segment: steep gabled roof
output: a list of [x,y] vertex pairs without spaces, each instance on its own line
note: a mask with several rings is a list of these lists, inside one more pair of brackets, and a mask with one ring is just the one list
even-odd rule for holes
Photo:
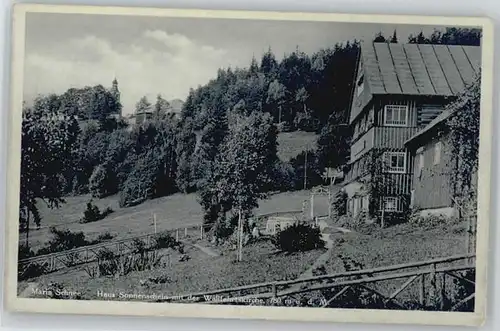
[[420,44],[375,43],[362,43],[361,52],[364,74],[372,94],[422,95],[433,96],[453,96],[463,91],[466,85],[471,84],[480,70],[481,62],[481,50],[479,46],[442,45]]

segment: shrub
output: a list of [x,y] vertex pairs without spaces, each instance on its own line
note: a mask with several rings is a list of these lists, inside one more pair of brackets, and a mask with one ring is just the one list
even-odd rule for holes
[[104,248],[98,251],[97,256],[98,261],[97,263],[100,276],[112,276],[116,275],[119,271],[119,257],[112,251],[107,248]]
[[113,239],[116,236],[112,235],[109,231],[107,231],[98,236],[96,241],[99,243],[105,241]]
[[95,222],[103,219],[108,215],[112,213],[114,211],[109,207],[107,207],[102,213],[99,209],[97,205],[92,204],[92,200],[87,203],[87,207],[85,211],[84,210],[84,215],[80,222],[81,223],[86,223]]
[[334,211],[336,216],[340,217],[341,216],[346,215],[347,211],[347,200],[348,196],[346,192],[343,190],[339,190],[334,197],[332,203],[332,207]]
[[[463,299],[475,293],[475,284],[462,280],[454,277],[453,282],[456,287],[456,293],[452,296],[455,297],[455,302],[458,302]],[[475,300],[473,297],[472,299],[466,302],[459,307],[457,307],[457,311],[464,312],[474,312]],[[460,276],[471,281],[472,282],[476,282],[475,275],[475,270],[466,270],[459,273],[459,277]]]
[[281,250],[289,253],[293,252],[306,251],[325,247],[325,242],[321,238],[321,233],[319,227],[314,227],[305,223],[297,223],[277,233],[273,239],[273,241],[276,247]]
[[449,225],[456,224],[460,221],[457,217],[451,217],[441,214],[434,214],[422,215],[417,210],[410,215],[409,219],[409,223],[417,227],[432,228],[440,226],[445,224]]
[[161,234],[157,234],[154,238],[154,243],[153,248],[157,249],[170,248],[174,248],[179,246],[180,244],[173,236],[168,233],[159,233]]
[[282,192],[287,191],[294,189],[295,183],[295,174],[293,166],[288,162],[278,161],[275,166],[273,170],[272,188],[270,189],[273,191],[278,191]]
[[35,254],[31,249],[30,247],[23,245],[19,245],[18,250],[18,260],[26,259],[31,257],[35,256]]
[[21,264],[19,265],[18,274],[18,280],[21,281],[29,279],[38,277],[46,273],[47,271],[48,266],[45,262],[45,264],[34,262],[30,262],[32,263],[25,264]]
[[92,196],[98,198],[104,197],[107,193],[106,183],[107,181],[107,173],[106,168],[102,165],[100,165],[95,168],[90,177],[89,182],[89,190]]
[[51,227],[50,231],[53,236],[46,247],[40,249],[37,253],[39,255],[51,253],[58,252],[75,248],[85,246],[91,244],[91,242],[87,241],[83,232],[73,232],[67,229],[63,230],[59,230],[55,227]]

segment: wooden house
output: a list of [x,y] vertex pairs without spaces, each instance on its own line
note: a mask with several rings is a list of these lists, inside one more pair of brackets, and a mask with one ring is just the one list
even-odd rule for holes
[[379,211],[383,210],[389,213],[399,213],[409,206],[411,197],[413,169],[413,157],[406,147],[404,143],[416,134],[443,112],[445,105],[464,89],[466,85],[471,84],[480,70],[480,47],[472,46],[387,43],[362,43],[359,52],[350,111],[350,125],[353,131],[350,157],[344,188],[348,197],[348,211],[355,215],[362,210]]

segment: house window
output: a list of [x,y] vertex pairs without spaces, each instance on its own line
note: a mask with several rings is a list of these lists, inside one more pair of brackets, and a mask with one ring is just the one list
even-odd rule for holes
[[436,165],[440,163],[441,155],[442,144],[441,142],[437,142],[434,147],[434,165]]
[[404,105],[386,105],[384,109],[385,114],[384,119],[385,119],[384,124],[388,126],[406,126],[407,124],[408,110],[408,106]]
[[400,199],[396,197],[384,197],[383,200],[384,204],[383,202],[384,211],[391,212],[401,212],[402,210],[402,204],[400,203]]
[[363,85],[364,79],[364,75],[362,75],[358,81],[357,86],[357,96],[358,96],[363,92],[364,88],[364,83]]
[[386,152],[385,155],[385,168],[387,172],[396,173],[405,173],[406,165],[406,153],[404,152]]

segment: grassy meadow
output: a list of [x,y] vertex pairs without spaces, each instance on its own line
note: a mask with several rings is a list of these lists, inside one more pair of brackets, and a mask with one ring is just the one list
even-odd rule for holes
[[[30,235],[30,245],[35,251],[43,246],[50,238],[49,228],[54,225],[59,229],[68,229],[72,231],[82,231],[89,240],[94,239],[99,235],[107,231],[118,239],[142,235],[154,232],[153,213],[157,218],[157,231],[160,231],[201,224],[203,215],[201,207],[197,200],[196,194],[183,194],[179,193],[173,195],[147,201],[137,206],[125,208],[118,208],[118,196],[113,196],[102,199],[93,199],[93,203],[102,210],[109,206],[115,211],[103,219],[96,222],[82,224],[78,221],[83,215],[87,202],[92,198],[88,195],[66,198],[66,203],[57,209],[50,209],[43,203],[39,203],[42,220],[41,228],[37,231],[32,224]],[[310,202],[310,190],[280,193],[272,195],[267,199],[261,200],[255,212],[256,215],[276,212],[301,210],[304,199]],[[324,196],[315,196],[314,211],[315,215],[324,215],[328,213],[328,198]],[[25,242],[24,234],[20,234],[20,244]],[[309,216],[309,206],[306,204],[306,211]]]

